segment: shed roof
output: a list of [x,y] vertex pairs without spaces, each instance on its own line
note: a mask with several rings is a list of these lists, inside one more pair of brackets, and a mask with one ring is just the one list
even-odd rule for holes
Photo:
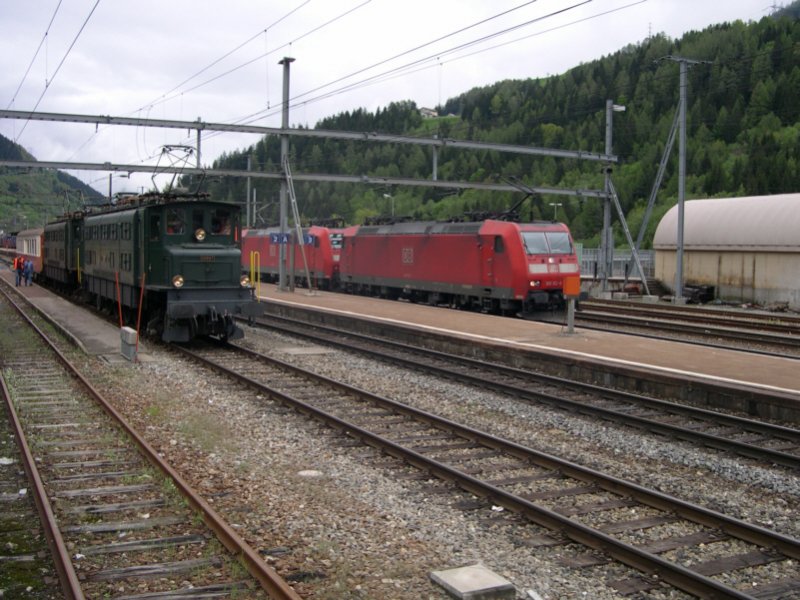
[[[800,193],[777,195],[698,200],[686,201],[684,209],[684,248],[698,250],[724,250],[782,252],[800,252]],[[653,247],[658,250],[668,250],[677,248],[678,210],[677,204],[667,212],[659,223],[654,238]]]

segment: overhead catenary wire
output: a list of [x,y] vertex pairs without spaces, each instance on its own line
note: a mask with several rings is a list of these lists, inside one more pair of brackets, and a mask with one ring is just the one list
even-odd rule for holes
[[[370,3],[373,0],[367,0],[320,25],[315,27],[281,46],[265,53],[255,59],[249,61],[187,90],[183,90],[179,93],[175,93],[184,85],[245,46],[308,4],[311,0],[307,0],[267,27],[238,45],[233,49],[204,67],[164,94],[147,104],[127,113],[131,115],[145,111],[150,112],[156,105],[161,104],[189,92],[193,91],[226,75],[232,73],[306,37],[324,28]],[[70,156],[70,160],[97,136],[98,129]],[[139,139],[137,134],[136,139],[137,154],[141,160],[139,150]],[[159,154],[155,151],[150,157],[151,159]]]
[[[429,61],[439,61],[440,57],[468,48],[486,41],[563,13],[589,3],[594,0],[584,0],[573,5],[501,30],[480,37],[445,50],[385,71],[312,98],[298,104],[303,105],[322,100],[401,75],[409,74],[404,72],[416,67],[420,70],[419,65]],[[396,59],[473,28],[531,4],[537,0],[532,0],[508,10],[459,29],[451,33],[398,54],[390,58],[382,60],[367,67],[361,68],[349,74],[295,96],[290,101],[294,107],[298,105],[297,100],[315,92],[375,68]],[[264,109],[255,113],[230,121],[237,124],[250,123],[277,114],[278,109],[271,113],[269,109]]]
[[274,27],[282,22],[311,2],[311,0],[305,0],[305,1],[269,25],[218,58],[213,61],[166,92],[157,98],[132,112],[137,112],[162,101],[166,101],[171,98],[169,96],[191,81],[254,41]]
[[[284,48],[292,46],[295,43],[317,32],[351,14],[357,10],[372,2],[372,0],[365,0],[360,4],[348,10],[295,38],[267,52],[247,61],[181,92],[183,94],[194,91],[209,84],[263,59],[272,54]],[[166,102],[176,97],[181,94],[172,94],[174,95],[162,98],[153,103],[151,106]],[[256,37],[261,35],[264,31],[260,31]]]
[[48,36],[50,30],[57,15],[62,2],[62,0],[59,0],[51,18],[39,44],[20,82],[6,108],[10,109],[13,105],[19,92],[24,84],[37,57]]
[[[62,58],[50,79],[45,83],[45,87],[31,111],[31,113],[35,112],[44,97],[50,86],[68,57],[95,11],[101,0],[96,0],[94,5]],[[29,121],[25,120],[22,128],[14,141],[17,143],[25,130]]]

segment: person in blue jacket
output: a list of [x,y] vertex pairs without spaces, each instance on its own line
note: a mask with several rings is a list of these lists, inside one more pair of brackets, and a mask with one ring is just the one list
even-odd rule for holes
[[33,263],[31,259],[26,259],[24,262],[23,271],[23,275],[25,282],[25,286],[30,286],[32,282],[33,272],[34,268],[33,267]]

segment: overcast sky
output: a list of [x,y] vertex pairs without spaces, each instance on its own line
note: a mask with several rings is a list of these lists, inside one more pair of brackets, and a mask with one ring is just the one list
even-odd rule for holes
[[[673,37],[720,22],[758,20],[771,11],[769,0],[259,0],[0,0],[0,109],[38,111],[217,122],[244,122],[279,127],[283,69],[277,61],[292,56],[290,124],[313,127],[320,118],[363,107],[371,111],[395,101],[411,100],[421,107],[433,107],[471,88],[506,79],[536,78],[560,73],[661,32]],[[184,131],[0,120],[0,133],[20,143],[39,160],[153,164],[163,145],[195,143]],[[227,134],[203,137],[202,162],[208,165],[223,152],[239,149],[256,142],[258,137]],[[148,175],[114,181],[114,191],[137,191],[152,184]],[[106,194],[109,174],[83,171],[72,173]]]

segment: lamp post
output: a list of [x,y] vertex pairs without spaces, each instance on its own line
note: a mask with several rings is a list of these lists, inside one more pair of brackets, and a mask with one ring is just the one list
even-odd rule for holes
[[[109,205],[112,201],[112,179],[115,175],[113,173],[109,173],[108,188],[108,199]],[[123,174],[117,174],[116,177],[121,178],[129,178],[129,175]]]
[[558,208],[562,206],[564,204],[560,203],[549,203],[549,207],[550,206],[554,207],[554,215],[553,220],[557,222],[557,214]]
[[382,198],[389,199],[390,201],[391,211],[391,215],[393,218],[395,213],[394,210],[394,200],[392,195],[390,194],[384,193]]
[[[602,282],[602,291],[608,291],[608,278],[612,275],[613,265],[613,255],[614,249],[611,225],[611,206],[610,185],[611,165],[607,164],[604,171],[606,197],[603,204],[603,227],[601,235],[601,258],[600,271]],[[613,153],[612,138],[613,112],[622,112],[626,111],[626,106],[614,104],[609,98],[606,102],[606,129],[605,150],[608,155]]]

